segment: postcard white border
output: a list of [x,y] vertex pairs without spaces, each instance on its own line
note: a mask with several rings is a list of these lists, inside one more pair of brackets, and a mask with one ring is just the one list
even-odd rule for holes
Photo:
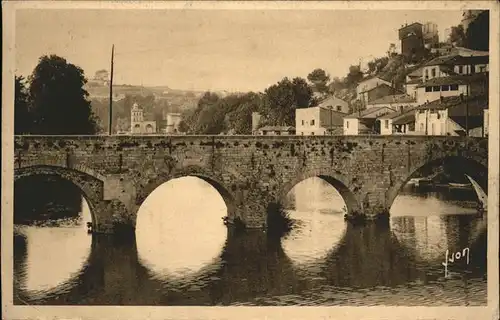
[[[2,319],[258,319],[379,319],[499,319],[498,270],[498,247],[499,241],[498,222],[499,190],[499,159],[498,155],[499,139],[499,37],[499,1],[439,1],[434,2],[392,1],[346,1],[324,2],[196,2],[174,1],[170,2],[144,1],[113,2],[109,1],[9,1],[2,3],[3,24],[2,153],[2,231],[1,236],[2,308]],[[488,236],[488,305],[484,307],[181,307],[105,306],[101,307],[89,306],[13,306],[12,301],[13,287],[12,283],[13,265],[12,261],[13,239],[12,215],[13,183],[13,98],[15,51],[15,11],[26,8],[37,9],[152,9],[197,10],[201,9],[250,10],[262,9],[271,10],[368,10],[441,10],[490,9],[490,100],[489,171]]]

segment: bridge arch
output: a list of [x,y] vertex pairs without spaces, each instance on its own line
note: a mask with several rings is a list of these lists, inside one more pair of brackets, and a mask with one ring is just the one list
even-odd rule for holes
[[410,170],[393,184],[393,186],[388,189],[386,193],[386,199],[387,209],[390,209],[394,201],[402,189],[415,174],[415,173],[424,168],[436,167],[447,162],[453,162],[455,166],[460,167],[463,174],[467,174],[481,186],[485,192],[487,192],[488,184],[488,169],[487,160],[483,161],[476,158],[471,158],[464,156],[445,156],[441,157],[437,157],[432,159],[428,159],[418,162],[410,168]]
[[298,174],[292,179],[284,184],[278,197],[277,201],[282,202],[290,191],[299,183],[309,178],[317,177],[325,181],[334,187],[343,199],[346,205],[348,213],[351,214],[354,212],[361,212],[361,206],[355,194],[348,183],[348,179],[346,177],[331,170],[310,170]]
[[93,225],[95,229],[99,228],[100,220],[97,213],[99,205],[103,198],[104,186],[104,182],[101,180],[87,173],[77,170],[70,169],[65,167],[45,165],[36,165],[14,169],[14,184],[24,178],[36,176],[56,176],[70,182],[80,189],[90,209],[91,216]]
[[230,190],[221,178],[215,176],[211,173],[199,166],[189,166],[175,171],[169,174],[158,174],[158,176],[150,180],[142,187],[138,188],[136,200],[137,211],[149,195],[161,185],[171,180],[184,177],[196,177],[210,184],[214,188],[215,188],[223,200],[227,208],[227,217],[234,217],[237,213],[237,206],[236,197]]

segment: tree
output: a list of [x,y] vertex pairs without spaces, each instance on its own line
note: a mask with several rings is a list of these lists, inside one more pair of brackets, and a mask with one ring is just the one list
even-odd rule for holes
[[267,113],[269,122],[275,125],[295,125],[295,109],[309,107],[311,102],[312,94],[312,90],[304,79],[300,78],[295,78],[291,81],[286,77],[279,82],[271,86],[265,90],[268,111]]
[[349,67],[349,72],[346,78],[346,84],[349,86],[355,85],[363,78],[363,74],[361,71],[359,66],[358,65],[354,65]]
[[55,135],[66,134],[95,134],[99,130],[96,119],[92,111],[90,101],[87,100],[88,92],[82,88],[86,82],[83,70],[75,65],[68,63],[64,58],[54,55],[49,56],[42,56],[29,79],[30,84],[29,91],[32,100],[32,104],[34,120],[34,133],[41,134],[51,134]]
[[328,84],[330,80],[330,76],[322,69],[317,69],[313,70],[307,77],[307,78],[313,85],[313,86],[316,90],[318,92],[322,94],[326,94],[328,91]]
[[452,26],[451,28],[451,32],[449,38],[449,42],[454,44],[457,46],[462,46],[466,45],[466,37],[463,26],[461,25],[457,25],[459,26]]
[[32,128],[32,119],[29,108],[29,104],[30,104],[28,92],[24,82],[26,80],[21,76],[15,76],[15,84],[14,121],[14,132],[19,135],[22,134],[30,133]]
[[489,51],[489,11],[487,10],[479,14],[477,18],[469,24],[467,29],[466,36],[467,47],[474,50]]

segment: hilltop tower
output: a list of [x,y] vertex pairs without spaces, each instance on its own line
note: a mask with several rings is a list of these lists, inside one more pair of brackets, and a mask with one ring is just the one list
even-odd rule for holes
[[142,108],[136,103],[135,102],[131,110],[131,132],[132,134],[136,133],[141,133],[142,131],[141,127],[144,120],[144,112]]

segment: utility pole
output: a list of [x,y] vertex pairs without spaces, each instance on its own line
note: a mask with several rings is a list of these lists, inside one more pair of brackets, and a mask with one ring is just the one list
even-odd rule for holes
[[469,136],[469,132],[468,117],[469,113],[468,106],[469,108],[468,103],[469,89],[469,85],[471,84],[467,84],[466,104],[466,114],[465,116],[466,136]]
[[111,66],[110,85],[110,92],[109,99],[110,97],[109,106],[109,135],[112,135],[112,116],[113,92],[113,83],[114,63],[114,44],[112,45],[111,60]]

